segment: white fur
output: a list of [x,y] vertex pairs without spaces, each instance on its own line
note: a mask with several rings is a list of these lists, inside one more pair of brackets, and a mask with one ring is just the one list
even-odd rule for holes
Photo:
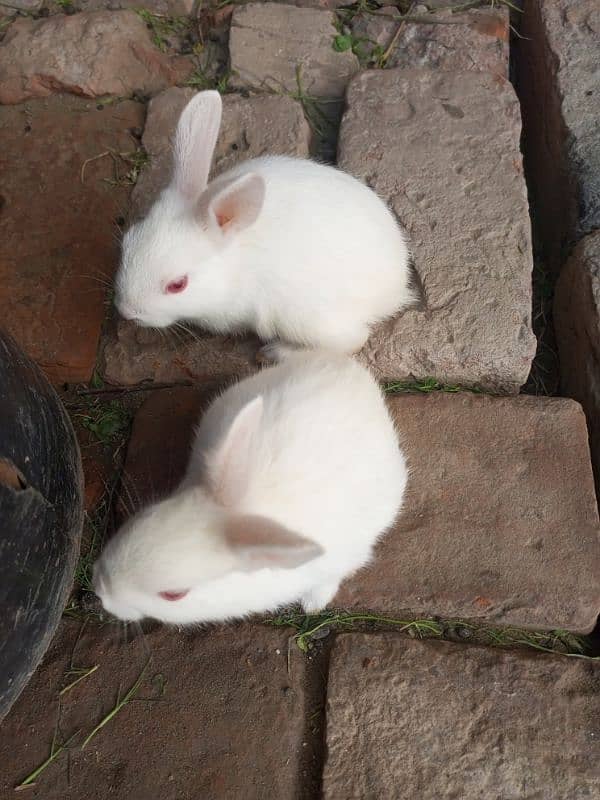
[[[289,343],[354,353],[368,338],[370,325],[392,315],[412,302],[407,248],[402,230],[383,201],[360,181],[336,169],[307,160],[279,156],[256,158],[240,165],[205,186],[220,120],[222,102],[217,92],[201,92],[185,107],[176,133],[174,178],[143,221],[133,226],[124,236],[122,261],[116,280],[116,303],[121,314],[146,326],[164,327],[184,319],[217,332],[253,329],[263,341],[281,339]],[[180,294],[165,294],[165,285],[186,275],[190,278],[187,289]]]
[[[368,371],[350,358],[332,353],[304,351],[229,388],[206,412],[197,431],[188,470],[182,484],[170,498],[149,507],[127,522],[108,544],[95,568],[95,588],[107,610],[123,619],[155,618],[178,624],[226,620],[300,601],[312,613],[332,600],[341,580],[369,561],[375,541],[391,526],[401,505],[407,477],[405,461],[380,390]],[[177,602],[161,599],[159,591],[190,591]]]

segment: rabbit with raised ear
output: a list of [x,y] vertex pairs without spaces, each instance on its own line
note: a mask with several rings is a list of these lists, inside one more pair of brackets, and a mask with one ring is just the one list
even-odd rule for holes
[[108,543],[94,569],[94,587],[107,611],[126,621],[150,617],[176,624],[227,620],[301,601],[307,613],[319,610],[333,599],[341,580],[368,562],[377,539],[392,525],[402,503],[407,476],[406,464],[380,389],[368,371],[350,357],[323,351],[305,351],[286,355],[283,361],[229,388],[209,407],[197,431],[186,476],[173,495],[148,507],[126,522]]
[[208,175],[221,121],[221,96],[213,90],[197,94],[181,113],[174,142],[174,174],[171,184],[163,191],[144,220],[130,228],[124,236],[122,260],[116,279],[116,304],[121,315],[144,326],[165,327],[179,321],[190,321],[218,333],[250,329],[271,345],[267,354],[276,359],[287,346],[322,347],[348,353],[361,349],[369,334],[369,326],[412,303],[408,254],[403,233],[384,201],[358,180],[334,168],[303,159],[280,156],[256,158],[241,164],[208,184]]

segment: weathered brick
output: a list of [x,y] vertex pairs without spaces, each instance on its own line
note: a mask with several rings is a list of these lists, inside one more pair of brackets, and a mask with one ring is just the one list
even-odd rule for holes
[[[143,800],[159,796],[165,800],[184,798],[247,798],[251,800],[295,797],[304,752],[304,691],[306,660],[299,652],[288,651],[288,632],[248,625],[183,633],[163,626],[127,642],[115,627],[88,625],[82,633],[80,623],[63,622],[62,631],[37,673],[4,721],[0,741],[0,795],[12,797],[13,787],[46,758],[56,730],[60,689],[75,678],[67,671],[74,666],[99,666],[95,672],[60,698],[60,734],[66,738],[81,730],[69,749],[40,775],[31,796],[52,800],[105,800],[109,797]],[[146,663],[146,671],[138,694],[82,749],[84,738],[114,706],[117,693],[121,696],[133,685]]]
[[333,49],[333,41],[337,33],[334,25],[335,17],[330,11],[268,3],[249,3],[235,8],[232,18],[230,37],[230,53],[233,85],[240,87],[268,88],[290,92],[298,92],[298,68],[303,91],[308,95],[341,99],[349,79],[358,69],[358,60],[351,51],[337,52]]
[[361,43],[361,49],[367,54],[371,52],[373,45],[379,45],[385,52],[390,48],[386,67],[426,67],[444,70],[482,70],[489,71],[508,78],[508,54],[509,22],[508,8],[502,7],[493,12],[472,9],[469,13],[459,14],[441,10],[429,15],[425,6],[416,6],[409,16],[413,19],[405,20],[398,36],[402,15],[396,6],[385,6],[376,12],[370,11],[359,14],[352,21],[353,34]]
[[179,57],[171,57],[161,52],[152,41],[151,35],[142,19],[133,11],[101,11],[64,16],[59,14],[45,19],[19,18],[11,25],[0,47],[0,104],[19,103],[29,98],[47,96],[54,92],[63,91],[90,97],[112,94],[118,97],[131,96],[135,91],[154,93],[185,79],[193,68],[191,63]]
[[0,309],[3,323],[29,355],[57,382],[89,380],[93,373],[100,330],[106,309],[106,289],[117,263],[116,220],[127,203],[129,187],[112,185],[115,166],[107,151],[132,152],[130,129],[141,125],[144,111],[140,104],[128,101],[97,109],[93,103],[67,96],[58,96],[15,107],[0,107],[0,171],[2,175],[2,210],[0,217]]
[[416,800],[503,798],[540,798],[554,800],[596,797],[600,789],[597,749],[600,738],[600,664],[435,642],[411,642],[390,634],[376,635],[345,635],[337,638],[331,657],[328,684],[326,757],[323,786],[323,800]]
[[424,293],[423,308],[409,310],[377,329],[361,353],[363,358],[382,379],[435,377],[450,383],[474,385],[502,393],[516,393],[528,376],[536,344],[531,328],[531,239],[526,188],[519,145],[520,127],[519,103],[509,82],[485,72],[439,72],[425,69],[370,70],[357,76],[349,86],[339,145],[339,166],[371,185],[390,205],[408,232],[415,265]]
[[429,395],[401,395],[388,399],[411,471],[404,507],[394,528],[380,541],[373,564],[347,581],[332,603],[335,607],[397,615],[405,610],[426,616],[486,618],[497,623],[542,628],[565,628],[589,633],[600,612],[600,529],[589,457],[585,419],[580,407],[571,400],[527,397],[507,398],[438,393]]

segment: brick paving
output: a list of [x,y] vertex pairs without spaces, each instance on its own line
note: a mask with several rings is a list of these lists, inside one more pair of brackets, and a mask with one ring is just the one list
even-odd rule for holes
[[[507,3],[454,15],[445,2],[414,3],[406,21],[395,6],[355,13],[330,0],[245,4],[200,10],[200,30],[188,0],[151,0],[142,19],[135,2],[98,0],[62,5],[24,0],[0,7],[0,309],[3,323],[62,392],[78,428],[86,478],[86,498],[98,530],[172,488],[184,468],[193,426],[207,401],[227,383],[256,371],[256,338],[212,335],[201,330],[165,337],[117,319],[109,287],[118,262],[118,235],[128,221],[143,214],[169,178],[171,138],[179,112],[197,89],[216,84],[227,93],[213,175],[249,157],[270,153],[326,156],[379,191],[407,230],[422,298],[419,306],[378,327],[360,355],[383,381],[455,384],[480,390],[390,394],[389,403],[412,470],[404,513],[370,565],[343,585],[328,617],[305,622],[316,631],[307,654],[299,649],[294,611],[277,627],[262,620],[184,631],[144,623],[145,634],[99,621],[80,573],[72,606],[43,662],[0,729],[0,797],[4,797],[50,754],[53,740],[71,743],[39,776],[27,796],[52,800],[60,798],[331,798],[457,798],[590,799],[600,794],[597,662],[547,652],[579,646],[571,634],[591,632],[600,611],[600,533],[584,411],[598,472],[598,188],[600,178],[594,109],[600,87],[597,3],[535,3],[509,21],[530,38],[510,40]],[[532,219],[536,245],[558,278],[555,311],[563,397],[522,396],[537,344],[532,331]],[[414,642],[401,631],[333,621],[335,612],[399,619],[427,618],[437,634],[457,618],[486,626],[488,641],[511,625],[510,641],[536,645],[504,649],[442,641]],[[136,693],[82,749],[84,740],[140,677]],[[60,696],[63,687],[95,666],[79,683]]]

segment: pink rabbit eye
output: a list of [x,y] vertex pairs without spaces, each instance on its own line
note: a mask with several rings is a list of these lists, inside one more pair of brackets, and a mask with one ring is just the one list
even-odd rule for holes
[[159,592],[159,596],[163,599],[169,601],[176,601],[181,599],[187,595],[189,590],[182,591],[165,591]]
[[168,283],[165,288],[165,292],[174,294],[179,293],[185,290],[188,284],[188,276],[184,276]]

